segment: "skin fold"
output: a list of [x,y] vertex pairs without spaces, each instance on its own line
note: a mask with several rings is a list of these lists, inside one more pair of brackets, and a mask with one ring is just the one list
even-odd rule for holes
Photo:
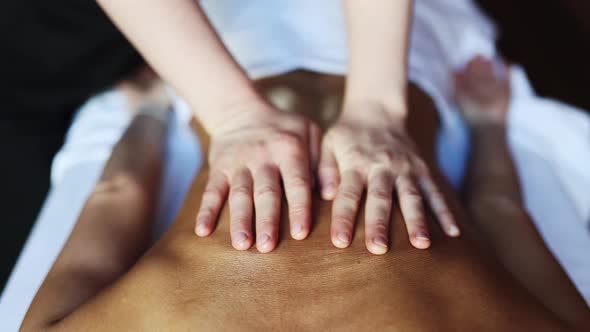
[[[331,202],[321,200],[317,191],[313,193],[310,234],[304,242],[289,237],[289,214],[282,213],[277,248],[271,254],[261,254],[255,248],[242,252],[233,249],[229,234],[231,230],[230,209],[224,205],[214,233],[207,238],[197,238],[194,233],[194,222],[208,179],[209,167],[205,166],[196,178],[175,223],[152,248],[147,248],[145,243],[128,234],[137,234],[149,224],[141,214],[131,219],[105,208],[94,208],[90,199],[68,242],[36,297],[22,326],[22,331],[78,331],[82,330],[143,331],[287,330],[300,331],[314,330],[469,331],[554,331],[583,330],[590,322],[588,310],[571,283],[552,258],[534,253],[545,248],[532,227],[501,228],[484,234],[464,209],[436,167],[434,145],[438,121],[432,101],[414,85],[409,90],[409,104],[412,111],[408,119],[408,131],[455,215],[464,234],[459,238],[447,237],[430,212],[426,216],[433,245],[427,250],[418,250],[412,246],[399,207],[394,204],[389,231],[391,250],[383,255],[373,255],[366,250],[364,212],[361,208],[349,248],[339,249],[330,244]],[[315,112],[317,122],[327,127],[335,108],[341,99],[342,78],[298,72],[259,82],[258,87],[271,101],[278,93],[287,110],[296,111],[304,104],[324,111]],[[562,291],[546,293],[534,287],[525,287],[535,276],[523,276],[516,264],[508,264],[503,254],[493,254],[509,248],[499,240],[508,234],[516,240],[508,247],[515,252],[525,251],[534,254],[518,258],[542,269],[556,269],[561,271],[542,281],[545,289],[559,284]],[[490,208],[487,221],[480,218],[481,223],[521,222],[517,215],[497,214]],[[150,177],[143,177],[129,163],[128,172],[137,183],[149,183]],[[564,313],[542,303],[552,303],[558,299],[574,312]],[[130,193],[129,198],[156,196],[157,191],[146,186],[141,195]],[[202,135],[204,151],[209,148],[209,139],[196,123],[196,130]],[[100,282],[93,284],[92,271],[102,271]],[[127,220],[128,231],[123,234],[117,220]],[[140,164],[148,169],[157,170],[158,162]],[[97,233],[93,227],[100,228],[106,237],[89,236]],[[119,244],[126,244],[122,250],[104,251]],[[115,264],[111,273],[103,269],[106,263]],[[96,223],[108,216],[113,225]],[[138,211],[147,211],[148,204],[137,206]],[[145,251],[144,255],[136,261],[137,253]],[[489,246],[496,241],[493,251]]]

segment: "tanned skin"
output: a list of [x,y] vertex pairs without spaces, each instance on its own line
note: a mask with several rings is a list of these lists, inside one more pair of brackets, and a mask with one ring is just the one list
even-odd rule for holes
[[[530,256],[515,256],[523,260],[533,260],[540,270],[560,269],[554,260],[536,252],[544,247],[532,227],[501,227],[495,232],[482,232],[480,225],[490,222],[501,223],[517,220],[520,216],[500,213],[494,218],[494,209],[489,209],[490,217],[480,220],[475,228],[436,166],[434,145],[438,123],[434,107],[428,96],[413,85],[409,92],[410,115],[408,119],[408,131],[431,170],[463,232],[459,239],[446,236],[430,213],[427,217],[433,245],[427,250],[417,250],[411,244],[399,209],[395,205],[391,218],[391,251],[379,257],[366,251],[362,210],[349,249],[335,248],[330,242],[331,204],[314,195],[311,233],[305,241],[294,240],[288,234],[288,216],[282,215],[279,246],[271,254],[262,254],[253,248],[247,251],[237,251],[231,246],[228,208],[223,208],[216,231],[207,238],[197,238],[194,233],[194,221],[207,180],[208,166],[204,167],[196,178],[177,219],[164,236],[135,263],[135,259],[119,260],[129,254],[115,250],[106,251],[102,257],[91,260],[92,251],[85,250],[89,242],[107,249],[123,240],[128,252],[138,253],[147,248],[145,242],[134,238],[149,224],[145,218],[125,219],[123,214],[113,214],[104,206],[94,206],[92,196],[64,249],[37,295],[22,326],[22,331],[101,330],[125,331],[304,330],[481,331],[551,331],[582,330],[590,324],[588,309],[563,272],[557,273],[544,286],[548,288],[558,284],[562,291],[541,295],[537,287],[523,287],[533,277],[520,274],[502,253],[504,242],[498,240],[508,233],[519,241],[511,244],[512,250],[530,252]],[[260,82],[263,92],[273,94],[273,86],[287,86],[294,99],[285,107],[298,109],[297,105],[313,105],[331,115],[343,85],[341,78],[298,72]],[[100,284],[92,284],[88,276],[110,261],[125,262],[111,272],[104,272]],[[79,240],[106,217],[109,221],[102,231],[112,233],[110,237],[86,236],[86,242]],[[576,313],[565,314],[549,305],[553,300],[552,295],[564,302]],[[131,226],[124,234],[119,232],[117,222]],[[119,144],[130,144],[128,133]],[[145,186],[148,198],[156,194]],[[205,152],[208,145],[206,136],[202,136]],[[145,177],[132,176],[140,182],[149,180]],[[135,175],[140,169],[127,168]],[[116,150],[111,160],[120,158]],[[137,140],[133,144],[148,144]]]
[[[483,241],[511,274],[527,289],[549,308],[561,317],[574,322],[585,315],[589,310],[570,283],[560,282],[567,279],[564,272],[543,242],[535,227],[531,217],[525,209],[518,178],[507,142],[507,118],[510,95],[509,68],[500,61],[495,62],[478,56],[468,64],[464,70],[456,74],[456,97],[471,133],[471,154],[466,178],[465,199],[466,206],[476,227],[481,231]],[[520,241],[528,244],[522,248],[513,246]],[[584,326],[582,319],[579,326]],[[505,227],[511,231],[504,231]]]

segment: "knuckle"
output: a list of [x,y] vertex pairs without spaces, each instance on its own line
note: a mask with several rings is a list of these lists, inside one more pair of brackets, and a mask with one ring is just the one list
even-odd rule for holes
[[309,184],[308,178],[302,175],[294,175],[287,178],[287,180],[288,186],[292,188],[299,189],[303,188],[304,189],[308,187],[308,182]]
[[400,162],[402,169],[406,169],[407,170],[411,169],[412,163],[412,162],[408,156],[404,156],[400,158]]
[[336,155],[339,168],[343,174],[351,173],[355,176],[359,176],[363,174],[365,169],[370,167],[372,165],[372,161],[367,158],[363,155],[358,155],[355,153],[352,154],[347,152],[339,155]]
[[244,226],[250,224],[251,220],[245,215],[235,215],[237,216],[232,216],[230,219],[230,224],[236,226]]
[[389,149],[385,149],[381,151],[377,154],[377,159],[389,165],[394,165],[399,158],[399,155],[395,152]]
[[254,194],[258,197],[267,196],[276,196],[281,194],[280,188],[270,185],[263,185],[256,189],[256,193]]
[[343,214],[335,214],[333,217],[333,222],[336,227],[348,228],[352,228],[354,226],[355,222],[355,221],[351,215]]
[[355,201],[355,202],[359,200],[361,195],[361,192],[355,188],[347,187],[348,188],[343,188],[338,193],[340,197],[341,198],[345,200],[351,201]]
[[347,158],[352,161],[359,161],[365,159],[365,154],[363,150],[357,147],[353,147],[348,150],[346,156],[347,154]]
[[394,167],[398,170],[402,172],[407,172],[411,170],[412,163],[411,163],[410,159],[406,156],[399,156],[392,162]]
[[298,203],[300,204],[291,204],[289,207],[289,214],[298,216],[305,215],[309,209],[306,205],[302,204]]
[[418,192],[416,188],[407,186],[405,187],[404,187],[399,190],[399,194],[400,196],[409,197],[421,197],[420,193]]
[[271,217],[259,217],[258,219],[257,217],[256,223],[258,226],[258,228],[263,228],[270,227],[274,226],[275,222]]
[[277,139],[277,143],[279,147],[283,152],[291,155],[300,153],[302,149],[302,139],[298,136],[292,133],[285,132],[278,135]]
[[422,204],[423,199],[421,195],[414,190],[410,189],[406,189],[402,191],[401,191],[399,195],[402,200],[408,203],[415,204]]
[[223,200],[222,194],[221,193],[218,189],[214,188],[206,188],[203,194],[203,201],[214,202],[219,202],[219,201]]
[[392,192],[383,188],[376,188],[368,190],[367,195],[369,197],[380,200],[387,201],[392,201]]
[[236,186],[232,188],[232,196],[235,197],[251,196],[251,190],[250,188],[246,186],[240,185],[241,186]]

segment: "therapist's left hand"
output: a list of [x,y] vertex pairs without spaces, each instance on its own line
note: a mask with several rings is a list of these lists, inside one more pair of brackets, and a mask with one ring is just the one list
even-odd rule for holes
[[459,236],[459,229],[443,197],[429,173],[426,163],[418,154],[412,141],[405,131],[405,119],[397,116],[377,104],[363,104],[353,108],[345,109],[336,124],[327,131],[322,143],[322,150],[318,170],[322,199],[333,200],[331,232],[331,240],[336,247],[343,248],[349,247],[363,192],[367,192],[365,211],[365,241],[367,249],[374,254],[383,254],[388,251],[390,219],[393,202],[393,191],[396,190],[401,211],[404,218],[412,245],[420,249],[428,248],[431,243],[425,217],[423,196],[434,212],[445,233],[450,236]]

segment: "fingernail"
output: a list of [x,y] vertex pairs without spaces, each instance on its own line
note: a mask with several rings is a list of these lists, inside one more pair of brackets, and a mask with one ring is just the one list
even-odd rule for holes
[[332,183],[325,185],[322,189],[322,198],[325,200],[331,199],[333,197],[334,193],[334,187]]
[[374,244],[381,247],[386,248],[388,247],[388,244],[387,239],[381,236],[378,236],[374,238],[373,241]]
[[295,225],[294,225],[291,231],[292,237],[296,239],[300,239],[302,234],[301,234],[303,230],[303,226],[301,224],[297,224]]
[[420,231],[416,234],[416,238],[420,240],[424,240],[428,241],[430,240],[428,236],[425,232],[421,231]]
[[198,224],[196,228],[196,232],[198,236],[204,236],[208,235],[208,231],[207,227],[205,223],[202,222]]
[[460,235],[460,231],[458,227],[454,225],[451,225],[448,229],[448,235],[453,236],[451,237],[456,237]]
[[243,249],[246,247],[248,238],[246,234],[242,232],[236,234],[234,241],[234,242],[238,248]]
[[415,240],[411,242],[415,245],[413,246],[419,249],[425,249],[429,248],[431,243],[427,233],[423,231],[419,231],[415,236]]
[[337,239],[343,243],[344,244],[349,244],[350,240],[348,234],[347,234],[343,232],[337,235]]
[[266,234],[262,234],[257,240],[257,247],[259,251],[267,252],[270,248],[270,237]]

